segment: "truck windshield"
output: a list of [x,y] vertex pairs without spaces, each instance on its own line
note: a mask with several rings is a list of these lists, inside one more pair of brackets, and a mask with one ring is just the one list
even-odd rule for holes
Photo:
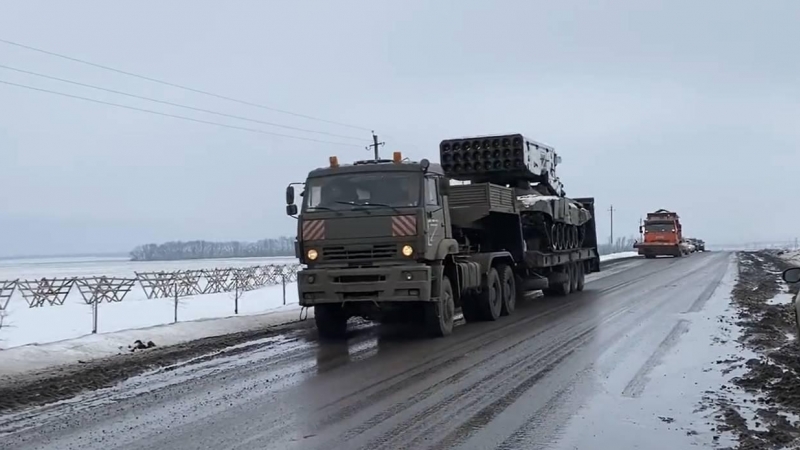
[[674,224],[668,223],[656,223],[654,224],[646,224],[644,229],[648,232],[675,232]]
[[304,195],[304,203],[307,210],[319,209],[324,210],[347,210],[369,205],[393,208],[418,206],[420,202],[421,177],[406,173],[364,173],[362,174],[345,174],[309,179],[306,184],[306,189]]

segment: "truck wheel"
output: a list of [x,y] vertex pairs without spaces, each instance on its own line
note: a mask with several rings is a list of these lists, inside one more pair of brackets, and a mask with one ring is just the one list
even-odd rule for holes
[[505,265],[499,265],[497,268],[501,278],[502,293],[501,316],[507,316],[514,312],[516,304],[517,293],[515,276],[511,266]]
[[656,255],[650,254],[645,254],[645,258],[648,259],[655,259]]
[[339,304],[325,304],[323,305],[316,305],[314,308],[314,316],[319,335],[321,339],[340,339],[346,337],[347,323],[348,317]]
[[580,292],[584,290],[585,284],[585,275],[584,264],[580,261],[576,266],[577,281],[576,284],[575,291]]
[[577,292],[578,282],[578,263],[573,263],[568,266],[570,273],[570,292]]
[[569,266],[564,266],[564,273],[567,275],[565,280],[563,282],[550,286],[550,293],[557,296],[568,296],[571,292],[572,281],[573,275],[572,270],[570,270]]
[[499,318],[502,308],[502,289],[499,275],[495,268],[491,268],[481,292],[475,299],[480,317],[483,321],[494,321]]
[[477,304],[476,306],[477,298],[475,295],[471,294],[462,293],[461,298],[461,308],[464,319],[467,323],[471,323],[480,321],[480,315],[477,309]]
[[441,292],[438,301],[425,304],[425,320],[426,330],[431,336],[438,337],[443,337],[452,333],[453,327],[453,320],[455,313],[454,298],[451,284],[448,278],[444,276],[441,282]]

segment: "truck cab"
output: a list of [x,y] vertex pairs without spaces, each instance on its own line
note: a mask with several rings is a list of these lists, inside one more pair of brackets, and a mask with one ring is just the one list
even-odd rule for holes
[[409,311],[402,304],[429,302],[439,297],[435,280],[441,276],[432,265],[440,257],[442,246],[457,252],[457,245],[450,235],[449,217],[443,196],[449,185],[440,167],[425,160],[418,162],[405,161],[397,151],[392,160],[372,160],[340,165],[336,157],[331,157],[328,166],[311,171],[305,180],[299,207],[295,204],[294,186],[287,187],[287,213],[298,216],[296,255],[305,267],[298,275],[299,302],[302,306],[315,307],[315,317],[321,333],[338,336],[344,333],[344,324],[350,316],[360,316],[372,320],[387,321]]

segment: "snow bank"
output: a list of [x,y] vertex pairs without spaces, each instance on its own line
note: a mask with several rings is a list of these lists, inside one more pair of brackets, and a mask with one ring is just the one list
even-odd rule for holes
[[[9,303],[4,325],[0,332],[0,349],[7,349],[30,344],[40,344],[70,339],[90,334],[92,330],[92,307],[84,303],[78,292],[71,292],[64,305],[46,306],[31,309],[23,299],[15,298]],[[98,333],[105,333],[170,324],[174,321],[174,302],[171,298],[147,299],[140,286],[135,286],[133,291],[121,302],[98,304]],[[233,293],[221,293],[180,298],[178,305],[178,322],[235,316],[235,303]],[[277,285],[243,293],[239,301],[239,315],[255,315],[275,310],[284,306],[284,286]],[[298,305],[296,283],[287,283],[285,290],[285,305]]]
[[622,252],[609,254],[605,255],[601,255],[600,258],[601,262],[604,261],[608,261],[618,259],[638,257],[638,251],[629,251],[627,252]]
[[780,257],[793,264],[800,266],[800,250],[791,250],[793,251],[788,251],[780,255]]
[[[128,346],[138,339],[144,342],[153,341],[158,346],[166,346],[179,344],[203,338],[258,329],[299,320],[300,308],[296,305],[289,305],[267,314],[209,319],[101,334],[89,335],[78,338],[38,345],[34,344],[22,346],[0,351],[0,377],[14,375],[34,370],[106,357],[129,351]],[[313,318],[313,310],[309,310],[308,318]]]

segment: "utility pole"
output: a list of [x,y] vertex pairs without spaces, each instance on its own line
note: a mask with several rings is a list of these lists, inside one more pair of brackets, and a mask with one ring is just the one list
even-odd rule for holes
[[614,208],[612,204],[609,209],[610,215],[610,243],[613,247],[614,243],[614,237],[613,226],[614,222],[613,218]]
[[372,135],[373,141],[374,143],[366,147],[369,151],[370,148],[374,149],[374,157],[375,161],[379,161],[380,160],[379,153],[379,146],[385,145],[385,143],[383,142],[378,142],[378,136],[372,130]]

